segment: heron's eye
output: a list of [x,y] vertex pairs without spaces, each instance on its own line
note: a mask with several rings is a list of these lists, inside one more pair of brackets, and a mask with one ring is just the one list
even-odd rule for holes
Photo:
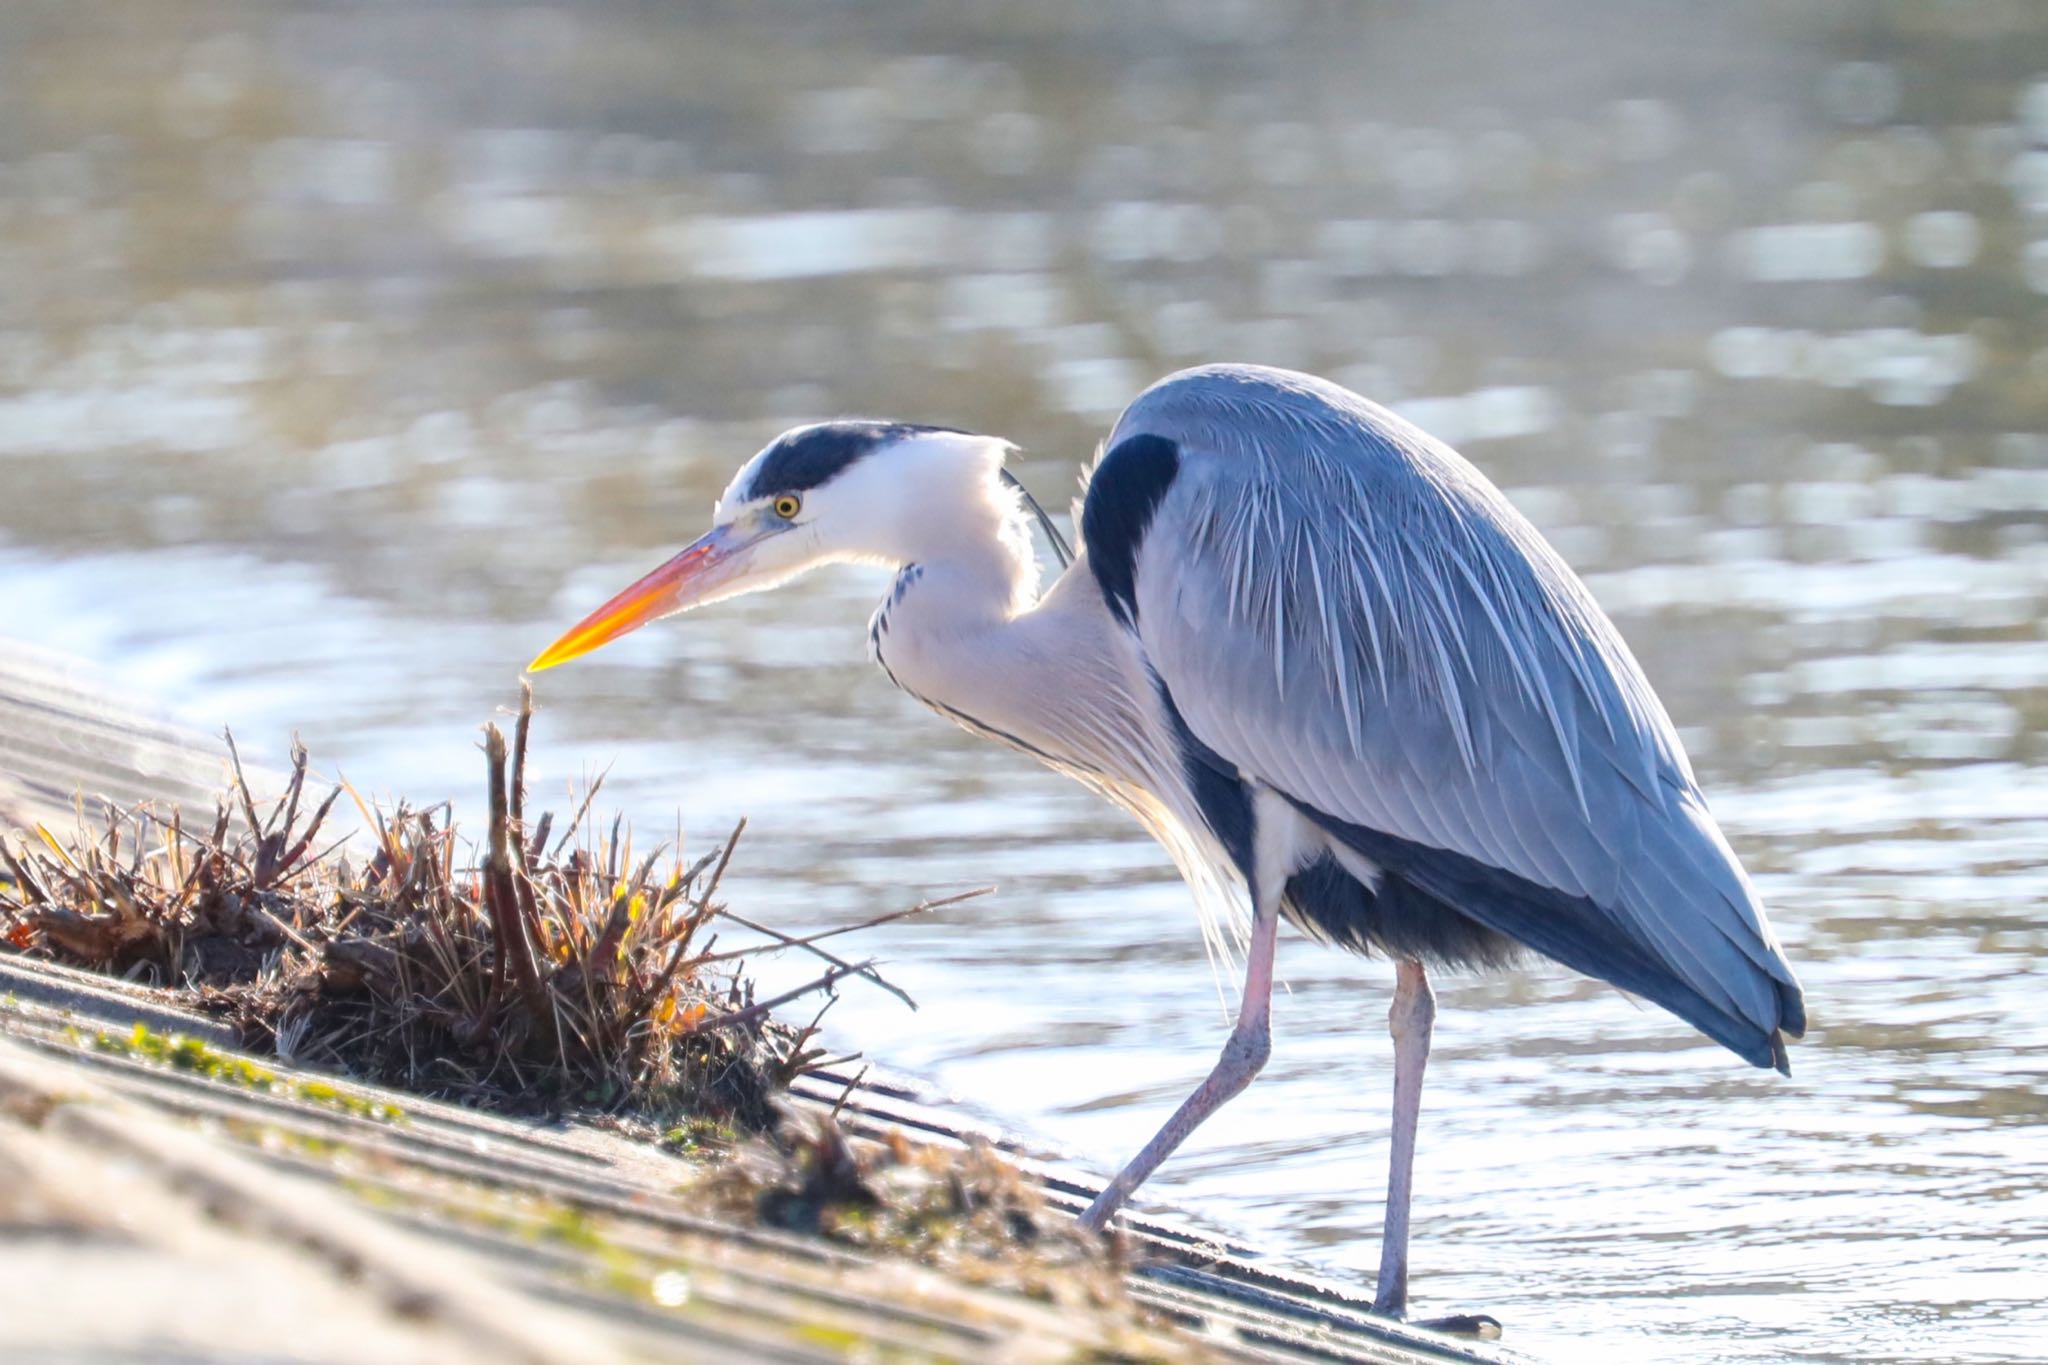
[[776,498],[771,507],[777,516],[785,520],[793,520],[801,510],[801,499],[794,494],[785,494]]

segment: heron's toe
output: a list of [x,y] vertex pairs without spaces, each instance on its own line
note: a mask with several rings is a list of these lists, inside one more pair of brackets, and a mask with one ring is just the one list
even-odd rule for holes
[[1486,1314],[1458,1314],[1412,1322],[1410,1325],[1431,1331],[1489,1341],[1501,1339],[1503,1328],[1498,1319]]

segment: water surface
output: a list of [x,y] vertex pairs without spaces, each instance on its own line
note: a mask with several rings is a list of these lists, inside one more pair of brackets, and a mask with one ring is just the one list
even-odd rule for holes
[[[1599,28],[1561,4],[1346,8],[1192,0],[1137,5],[370,7],[30,3],[0,12],[0,633],[101,659],[190,715],[278,748],[292,729],[359,784],[422,798],[472,790],[475,722],[511,698],[515,669],[565,624],[696,532],[734,465],[791,422],[858,411],[993,430],[1021,443],[1020,474],[1055,505],[1123,400],[1175,366],[1226,357],[1313,368],[1400,407],[1477,459],[1587,577],[1658,685],[1807,985],[1815,1025],[1788,1080],[1749,1070],[1664,1014],[1557,970],[1444,982],[1419,1163],[1414,1279],[1419,1311],[1490,1310],[1520,1346],[1559,1360],[2025,1360],[2048,1331],[2048,1010],[2042,1003],[2048,856],[2048,13],[2023,3],[1678,6]],[[703,844],[750,816],[733,899],[787,926],[832,922],[985,882],[1002,891],[874,939],[923,1010],[849,990],[838,1035],[1109,1167],[1136,1148],[1208,1066],[1227,1021],[1186,897],[1157,850],[1081,790],[934,721],[864,663],[861,637],[880,579],[848,570],[648,631],[541,681],[540,765],[553,791],[609,764],[611,794],[644,824]],[[1283,938],[1274,1063],[1147,1190],[1340,1278],[1375,1266],[1389,1079],[1386,967]]]

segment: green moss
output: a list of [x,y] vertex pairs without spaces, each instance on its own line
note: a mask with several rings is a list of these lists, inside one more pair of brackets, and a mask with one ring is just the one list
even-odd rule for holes
[[544,1199],[512,1209],[442,1196],[413,1196],[409,1202],[416,1208],[423,1201],[449,1220],[536,1242],[552,1243],[579,1253],[583,1260],[577,1272],[592,1287],[640,1301],[651,1300],[668,1311],[695,1312],[687,1298],[672,1301],[657,1294],[656,1283],[664,1275],[683,1272],[682,1264],[619,1246],[609,1237],[600,1221],[575,1205]]
[[850,1354],[867,1344],[867,1338],[861,1334],[848,1329],[810,1323],[796,1325],[792,1334],[798,1338],[837,1352]]
[[284,1149],[318,1160],[329,1161],[348,1150],[347,1144],[328,1138],[298,1132],[271,1124],[230,1118],[224,1122],[225,1131],[238,1139],[255,1145]]
[[[678,1270],[680,1265],[619,1247],[607,1236],[599,1221],[577,1206],[549,1199],[521,1201],[516,1208],[494,1203],[480,1192],[396,1191],[370,1178],[345,1178],[342,1186],[370,1206],[418,1213],[427,1209],[449,1221],[534,1243],[551,1243],[579,1253],[583,1260],[576,1273],[591,1286],[640,1301],[654,1297],[654,1283],[661,1274]],[[687,1304],[670,1304],[654,1298],[664,1308],[687,1310]]]
[[561,1243],[584,1251],[601,1252],[608,1249],[605,1241],[584,1211],[562,1204],[549,1210],[539,1225],[539,1235],[545,1240]]
[[665,1130],[659,1140],[659,1147],[671,1154],[687,1158],[698,1158],[724,1154],[740,1141],[738,1129],[731,1121],[692,1116]]
[[363,1098],[327,1082],[315,1080],[285,1080],[272,1071],[248,1059],[214,1048],[200,1039],[159,1032],[138,1021],[126,1037],[101,1030],[90,1039],[93,1050],[163,1065],[217,1082],[297,1099],[374,1121],[395,1122],[406,1118],[402,1108]]
[[275,1073],[243,1058],[215,1049],[201,1040],[181,1035],[160,1033],[139,1022],[125,1038],[102,1030],[94,1035],[92,1045],[95,1050],[143,1060],[196,1074],[206,1079],[267,1091],[275,1088],[279,1080]]
[[407,1116],[401,1107],[371,1100],[343,1090],[327,1082],[310,1080],[298,1080],[289,1083],[288,1090],[295,1098],[336,1109],[356,1117],[383,1122],[402,1122]]
[[340,1186],[361,1201],[374,1208],[385,1209],[408,1209],[412,1207],[413,1201],[401,1195],[396,1191],[371,1179],[350,1176],[341,1179]]

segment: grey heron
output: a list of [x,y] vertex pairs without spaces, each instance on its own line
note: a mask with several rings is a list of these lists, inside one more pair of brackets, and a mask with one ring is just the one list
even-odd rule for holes
[[1740,864],[1710,813],[1670,719],[1618,632],[1565,563],[1476,466],[1400,417],[1339,386],[1298,372],[1219,364],[1172,374],[1133,400],[1099,450],[1074,511],[1081,550],[1040,596],[1030,517],[1052,525],[1003,468],[1007,442],[958,430],[880,421],[835,421],[790,430],[746,462],[718,502],[711,531],[576,625],[529,666],[550,668],[667,614],[780,584],[819,564],[852,560],[895,569],[896,579],[869,625],[870,653],[897,686],[942,715],[1076,778],[1130,813],[1166,847],[1208,915],[1249,920],[1240,1010],[1214,1069],[1082,1216],[1100,1229],[1201,1121],[1248,1084],[1268,1058],[1275,935],[1282,917],[1319,940],[1394,960],[1391,1156],[1375,1307],[1405,1312],[1412,1160],[1435,1007],[1428,966],[1497,968],[1530,951],[1659,1004],[1750,1063],[1789,1072],[1785,1042],[1804,1033],[1803,994]]

